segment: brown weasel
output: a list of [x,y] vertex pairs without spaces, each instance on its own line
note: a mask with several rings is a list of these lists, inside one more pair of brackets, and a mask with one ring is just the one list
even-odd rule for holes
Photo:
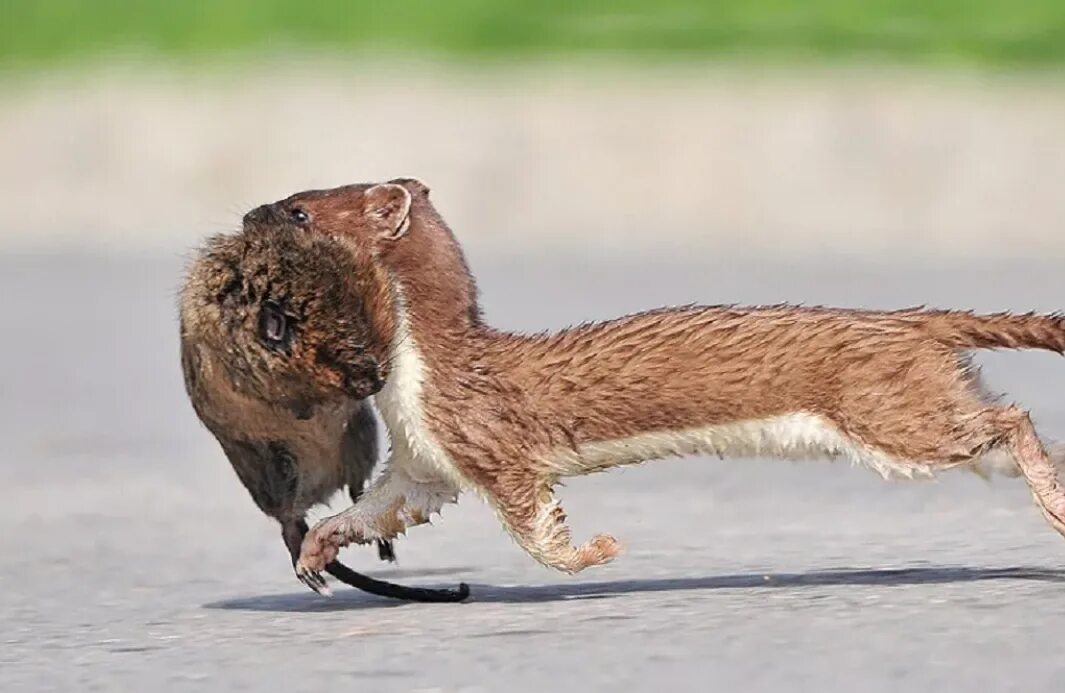
[[[360,352],[374,335],[358,308],[364,300],[362,283],[373,275],[305,234],[297,226],[260,229],[248,218],[244,234],[213,238],[206,244],[188,274],[181,296],[181,352],[186,388],[197,415],[214,435],[258,507],[281,524],[283,539],[294,564],[307,529],[306,512],[346,486],[353,501],[358,500],[377,460],[377,423],[367,398],[381,383],[374,357]],[[343,582],[378,595],[422,601],[453,601],[466,593],[409,588],[368,578],[334,561],[326,569]],[[382,558],[393,559],[391,542],[383,540],[378,544]],[[330,342],[307,355],[307,343],[320,337]],[[316,290],[319,282],[330,282],[327,293]],[[343,305],[342,317],[328,311]],[[304,321],[304,311],[315,316]]]
[[425,186],[410,180],[303,193],[260,209],[263,215],[298,214],[304,228],[338,238],[338,251],[370,248],[380,263],[389,300],[375,302],[373,323],[389,346],[383,386],[374,399],[391,435],[393,452],[386,470],[354,507],[319,523],[305,538],[297,570],[310,576],[327,564],[341,546],[393,537],[426,520],[464,489],[474,490],[490,503],[513,538],[538,561],[569,573],[609,561],[620,551],[618,541],[604,534],[575,547],[552,489],[560,478],[656,458],[691,454],[843,457],[888,474],[915,475],[974,463],[990,453],[1008,453],[1027,481],[1038,505],[1054,528],[1065,534],[1065,496],[1053,465],[1024,410],[997,402],[985,394],[966,352],[978,348],[1065,349],[1065,319],[1058,315],[973,314],[968,312],[910,309],[888,312],[785,306],[760,307],[706,306],[656,310],[548,334],[526,336],[497,331],[482,323],[474,284],[457,241],[429,201]]

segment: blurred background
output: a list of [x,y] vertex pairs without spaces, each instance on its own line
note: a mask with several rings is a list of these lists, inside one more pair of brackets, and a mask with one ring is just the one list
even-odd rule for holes
[[[766,0],[349,2],[0,0],[0,433],[6,452],[0,459],[0,686],[5,690],[314,686],[349,680],[394,690],[695,687],[709,680],[744,690],[1054,690],[1065,671],[1059,648],[1061,543],[1032,508],[1022,484],[950,474],[937,484],[884,485],[866,472],[837,466],[697,460],[651,465],[572,483],[564,495],[578,535],[611,530],[629,549],[618,563],[572,579],[545,572],[516,549],[473,497],[399,546],[400,568],[380,568],[369,551],[348,553],[351,564],[386,577],[429,584],[469,580],[480,600],[464,607],[392,605],[348,591],[326,604],[294,582],[275,527],[259,515],[184,397],[177,354],[176,295],[185,261],[205,235],[234,230],[245,210],[299,190],[402,176],[420,177],[466,247],[491,321],[506,329],[539,330],[667,304],[802,302],[879,308],[923,304],[991,310],[1061,310],[1065,305],[1065,6],[1061,0]],[[981,357],[991,384],[1031,407],[1043,432],[1065,438],[1065,370],[1057,356],[1026,354]]]
[[624,245],[707,245],[736,254],[902,253],[924,257],[988,257],[1060,254],[1065,168],[1065,102],[1059,77],[1065,57],[1065,6],[1057,0],[813,1],[528,2],[477,0],[450,2],[143,1],[4,0],[0,25],[0,198],[4,244],[17,247],[149,249],[187,247],[208,231],[229,229],[245,207],[310,187],[412,174],[428,181],[467,242],[609,249]]

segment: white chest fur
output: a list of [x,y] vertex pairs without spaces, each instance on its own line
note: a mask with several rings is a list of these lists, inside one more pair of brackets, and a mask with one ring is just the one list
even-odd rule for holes
[[402,467],[409,477],[416,481],[429,481],[444,478],[460,489],[467,484],[446,452],[425,423],[423,392],[427,370],[412,331],[402,292],[397,289],[396,331],[391,349],[392,369],[383,388],[375,397],[375,403],[389,431],[392,447],[389,465]]

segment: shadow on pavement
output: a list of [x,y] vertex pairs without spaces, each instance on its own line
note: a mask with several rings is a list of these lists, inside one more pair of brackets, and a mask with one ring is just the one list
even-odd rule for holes
[[[500,586],[485,584],[471,584],[471,596],[468,602],[505,603],[528,603],[609,598],[627,594],[697,590],[740,589],[766,589],[847,586],[892,586],[958,583],[998,580],[1065,582],[1065,570],[1022,567],[987,568],[928,566],[896,569],[874,569],[866,568],[821,570],[798,573],[757,573],[685,578],[641,579],[565,584]],[[329,600],[310,593],[296,593],[233,598],[204,604],[204,608],[213,609],[278,612],[324,612],[400,606],[409,603],[390,600],[347,589]],[[433,587],[453,587],[453,585],[433,585]]]

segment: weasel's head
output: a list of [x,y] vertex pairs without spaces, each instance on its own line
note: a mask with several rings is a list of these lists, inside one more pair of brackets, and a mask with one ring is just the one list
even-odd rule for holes
[[413,221],[420,219],[431,207],[428,202],[428,187],[415,179],[399,179],[381,184],[354,184],[326,190],[313,190],[298,193],[278,202],[262,205],[249,212],[244,219],[245,227],[266,228],[289,225],[311,232],[347,237],[364,247],[379,249],[404,236],[411,227]]
[[266,229],[248,225],[241,234],[218,236],[208,241],[190,270],[181,297],[182,344],[187,357],[201,362],[196,371],[222,377],[236,395],[290,411],[299,418],[306,418],[320,405],[367,397],[379,391],[386,376],[391,314],[387,279],[360,247],[343,239],[305,232],[295,224],[272,224]]
[[429,187],[413,178],[402,178],[379,184],[365,183],[298,193],[280,201],[258,207],[245,215],[245,226],[265,229],[280,225],[293,225],[308,232],[343,237],[381,259],[406,287],[415,282],[438,299],[433,312],[442,315],[452,308],[474,323],[481,322],[476,285],[458,242],[429,199]]

